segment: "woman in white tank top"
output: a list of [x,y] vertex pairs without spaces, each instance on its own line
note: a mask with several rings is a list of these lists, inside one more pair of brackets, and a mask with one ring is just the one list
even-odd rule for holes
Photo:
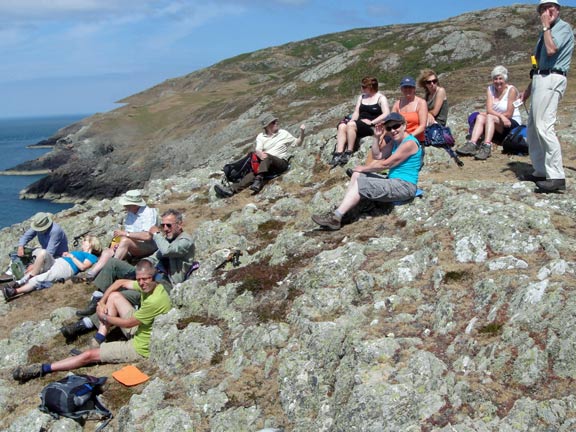
[[[473,156],[478,160],[484,160],[491,156],[492,140],[495,138],[500,141],[515,127],[522,123],[521,116],[518,107],[514,106],[514,102],[519,98],[519,92],[514,86],[508,83],[508,70],[503,66],[497,66],[492,71],[491,75],[493,82],[487,89],[486,111],[478,113],[471,135],[470,141],[466,142],[460,149],[457,149],[457,153],[466,156]],[[484,136],[482,144],[479,139]]]

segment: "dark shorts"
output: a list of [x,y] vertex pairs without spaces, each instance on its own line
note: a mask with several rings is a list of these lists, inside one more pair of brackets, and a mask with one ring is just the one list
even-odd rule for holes
[[374,128],[369,125],[365,123],[361,120],[357,120],[355,121],[357,128],[357,138],[359,139],[367,136],[371,136],[374,135]]
[[517,121],[512,119],[511,122],[511,126],[508,128],[504,128],[502,132],[500,133],[496,131],[494,133],[493,140],[501,144],[504,139],[510,132],[513,129],[519,125]]

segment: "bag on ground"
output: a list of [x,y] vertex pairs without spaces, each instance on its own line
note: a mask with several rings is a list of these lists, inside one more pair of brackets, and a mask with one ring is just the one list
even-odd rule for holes
[[223,166],[224,175],[227,180],[232,183],[237,183],[252,170],[252,152],[242,158],[236,161],[227,164]]
[[443,147],[447,146],[450,147],[454,146],[455,141],[449,127],[442,126],[436,123],[429,126],[425,128],[425,145],[428,146],[439,147]]
[[503,150],[504,153],[515,154],[521,154],[525,155],[529,154],[528,144],[526,139],[527,129],[526,125],[519,125],[511,130],[506,136],[502,142]]
[[[60,380],[50,383],[44,387],[40,394],[41,402],[39,409],[57,419],[62,416],[78,420],[84,420],[92,413],[97,414],[103,419],[107,419],[108,421],[112,418],[112,414],[101,402],[98,397],[107,378],[103,377],[99,378],[87,375],[70,375]],[[97,429],[100,430],[109,422],[106,422]]]

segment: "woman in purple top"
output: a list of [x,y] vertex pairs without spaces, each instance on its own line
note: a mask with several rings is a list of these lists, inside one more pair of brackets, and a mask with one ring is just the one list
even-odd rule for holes
[[85,271],[97,262],[100,253],[102,249],[99,239],[90,235],[83,238],[81,251],[64,252],[62,257],[56,259],[51,267],[45,272],[31,277],[23,283],[18,281],[5,285],[2,289],[5,299],[8,301],[16,296],[35,290],[50,287],[54,281],[70,279],[74,275],[80,271]]

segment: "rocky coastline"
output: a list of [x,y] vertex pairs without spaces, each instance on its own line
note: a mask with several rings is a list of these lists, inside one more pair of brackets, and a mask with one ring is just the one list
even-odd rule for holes
[[[175,308],[154,323],[150,360],[136,364],[152,378],[140,386],[125,388],[110,378],[102,398],[115,415],[109,430],[136,431],[252,432],[267,429],[286,432],[387,432],[410,431],[443,432],[512,432],[571,431],[576,429],[576,334],[572,329],[576,319],[576,176],[575,112],[571,109],[576,93],[573,79],[558,116],[557,132],[563,147],[568,190],[560,194],[536,194],[533,183],[520,180],[531,168],[528,156],[504,155],[497,148],[486,162],[466,159],[460,169],[443,149],[427,148],[420,184],[424,196],[402,206],[364,206],[353,214],[353,221],[336,233],[319,230],[309,215],[328,210],[339,202],[347,185],[346,167],[329,170],[337,120],[347,114],[355,99],[352,95],[327,108],[317,107],[274,103],[285,92],[296,102],[298,93],[288,82],[247,107],[242,101],[219,116],[196,112],[210,132],[189,127],[195,134],[184,138],[173,123],[157,123],[146,116],[153,136],[165,136],[161,153],[151,139],[131,143],[131,157],[112,131],[122,130],[123,137],[140,137],[131,129],[143,108],[161,100],[165,109],[178,104],[179,79],[130,98],[132,103],[104,118],[86,120],[56,145],[51,161],[58,157],[80,158],[82,166],[67,178],[67,162],[57,167],[45,184],[24,194],[76,200],[76,205],[55,215],[71,239],[88,229],[107,243],[123,212],[116,197],[129,188],[141,187],[149,203],[163,210],[173,207],[185,212],[185,230],[193,234],[200,270],[170,294]],[[92,287],[68,282],[0,305],[0,429],[11,432],[95,430],[96,421],[83,428],[68,419],[55,420],[37,409],[39,390],[61,373],[19,385],[11,379],[10,371],[16,364],[52,359],[70,352],[58,330],[88,298]],[[289,172],[271,181],[257,196],[246,192],[220,200],[212,189],[220,180],[222,165],[245,152],[252,145],[260,113],[273,110],[280,116],[282,126],[295,134],[303,121],[309,131],[303,145],[294,149]],[[484,35],[466,33],[506,14],[506,29],[490,29],[500,35],[499,44],[518,44],[531,32],[533,4],[464,15],[423,29],[404,25],[401,32],[432,40],[426,51],[451,43],[449,52],[463,57],[464,41],[484,40]],[[478,88],[474,96],[453,90],[448,123],[458,143],[465,141],[468,113],[482,107],[486,78],[475,73],[453,71],[441,76],[449,89],[465,77]],[[332,59],[307,67],[308,73],[293,81],[318,84],[339,71],[337,66],[350,61],[342,54],[337,62]],[[29,223],[25,222],[1,230],[0,265],[7,266],[7,255]],[[78,372],[109,377],[119,366],[97,365]],[[363,162],[371,139],[367,137],[347,166]],[[239,266],[218,267],[235,248],[242,252]],[[193,80],[208,79],[224,69],[193,73]],[[504,58],[495,55],[478,67],[484,72]],[[374,31],[380,38],[397,34],[397,27]],[[251,71],[260,69],[261,53],[252,53]],[[298,60],[277,55],[287,69]],[[97,180],[109,174],[112,178],[96,188]],[[120,179],[119,165],[125,176],[107,191],[113,179]],[[355,47],[356,51],[367,50],[370,42]],[[394,84],[384,90],[394,98]],[[89,189],[81,182],[92,178]],[[511,68],[520,77],[521,66]]]

